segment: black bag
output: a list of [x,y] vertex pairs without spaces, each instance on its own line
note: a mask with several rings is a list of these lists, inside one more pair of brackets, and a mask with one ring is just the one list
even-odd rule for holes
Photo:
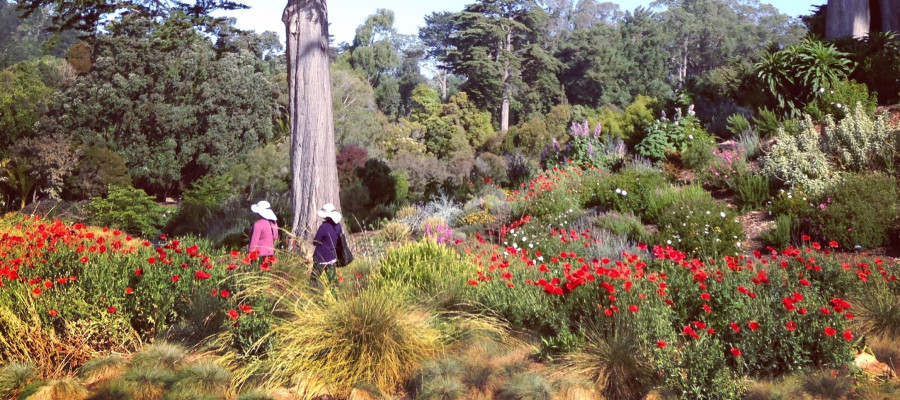
[[342,267],[350,264],[355,259],[351,251],[348,243],[343,232],[339,235],[338,242],[336,248],[337,257],[338,261],[338,266]]

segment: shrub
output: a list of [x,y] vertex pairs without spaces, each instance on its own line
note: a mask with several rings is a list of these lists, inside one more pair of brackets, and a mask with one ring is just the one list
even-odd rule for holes
[[893,178],[871,173],[867,174],[847,174],[837,183],[825,191],[825,200],[820,201],[818,207],[809,210],[807,216],[812,234],[817,234],[822,238],[829,241],[835,241],[842,246],[849,248],[857,245],[867,248],[877,247],[887,243],[889,231],[898,215],[897,203],[898,195],[897,183]]
[[123,159],[112,151],[104,147],[89,146],[84,149],[84,153],[79,161],[72,174],[66,180],[66,193],[77,199],[91,199],[96,197],[107,196],[109,185],[126,187],[132,184],[130,175]]
[[0,397],[5,398],[14,398],[17,393],[21,391],[38,376],[37,372],[33,365],[17,362],[12,362],[0,368]]
[[737,136],[749,131],[751,131],[751,126],[749,121],[744,115],[739,113],[731,114],[727,119],[727,129],[732,135]]
[[658,238],[660,243],[666,243],[687,253],[715,257],[732,254],[736,254],[744,235],[742,227],[736,219],[734,212],[708,196],[702,197],[686,197],[663,209],[659,216],[657,221],[659,228]]
[[754,117],[753,121],[760,135],[765,138],[769,138],[778,134],[778,131],[781,126],[778,117],[775,112],[767,108],[758,109],[758,116]]
[[137,234],[152,236],[159,232],[160,227],[165,226],[165,210],[156,204],[155,200],[140,189],[129,187],[109,186],[109,195],[105,198],[96,198],[92,200],[88,208],[92,215],[92,221],[96,224],[115,227]]
[[[875,282],[875,288],[857,293],[852,302],[855,315],[854,325],[866,334],[879,338],[900,339],[900,300],[887,284]],[[900,366],[899,364],[891,367]]]
[[203,221],[222,208],[228,206],[228,200],[234,195],[231,191],[231,177],[227,175],[205,175],[193,183],[192,187],[186,190],[183,194],[179,209],[169,222],[167,231],[175,235],[196,234],[204,233]]
[[464,301],[466,276],[474,272],[475,267],[467,260],[462,259],[453,249],[431,240],[425,240],[421,242],[407,244],[400,247],[388,250],[380,261],[379,280],[384,286],[394,287],[407,291],[411,298],[441,307],[454,307]]
[[884,168],[893,171],[897,148],[896,132],[892,129],[885,113],[873,119],[861,103],[853,105],[853,112],[836,124],[831,116],[825,117],[825,124],[824,147],[840,168],[858,172]]
[[639,218],[630,213],[605,213],[598,216],[592,221],[594,225],[601,229],[609,231],[617,235],[622,235],[635,242],[645,242],[649,240],[651,236],[650,232],[642,223]]
[[503,400],[529,399],[536,400],[550,400],[554,393],[551,385],[544,376],[536,373],[522,373],[514,376],[504,384],[498,393],[496,398]]
[[845,370],[837,371],[824,369],[815,371],[805,376],[802,385],[804,392],[817,398],[838,399],[847,398],[853,394],[855,386],[853,377]]
[[836,82],[828,87],[823,87],[819,89],[819,94],[814,101],[810,103],[805,107],[804,111],[810,115],[815,121],[823,121],[829,116],[835,120],[840,121],[859,105],[864,109],[866,113],[870,116],[874,115],[877,102],[876,93],[870,94],[868,88],[865,84],[858,83],[844,79]]
[[741,210],[741,211],[756,210],[761,208],[771,198],[770,191],[770,183],[768,177],[751,173],[739,175],[734,183],[733,189],[735,194],[735,198]]
[[357,179],[356,174],[356,170],[364,166],[368,158],[368,152],[366,149],[356,145],[346,145],[341,147],[336,156],[339,182],[341,187],[347,186],[353,181]]
[[396,178],[391,175],[391,169],[385,162],[375,159],[368,159],[363,167],[357,168],[356,173],[361,183],[365,186],[368,191],[370,200],[368,205],[372,206],[379,205],[387,205],[394,201],[396,197]]
[[765,244],[777,249],[788,248],[786,247],[792,243],[792,229],[794,217],[783,214],[777,216],[775,220],[775,226],[771,229],[762,233],[761,238]]
[[399,242],[408,240],[412,230],[408,225],[398,222],[389,222],[383,226],[380,233],[384,240],[390,242]]
[[517,153],[513,155],[507,155],[507,165],[506,176],[511,187],[518,187],[532,178],[532,167],[527,158],[520,153]]
[[596,383],[597,389],[608,399],[642,399],[659,381],[652,358],[645,343],[642,343],[638,335],[621,329],[617,331],[613,327],[613,333],[604,333],[591,328],[586,336],[587,345],[583,351],[566,357],[564,361],[568,369],[581,376],[586,376]]
[[762,172],[768,176],[790,187],[802,186],[803,190],[814,196],[820,195],[832,181],[835,175],[828,162],[826,154],[821,148],[819,142],[819,134],[809,116],[801,124],[801,132],[796,135],[786,135],[782,127],[778,134],[779,140],[770,153],[761,159],[763,163]]
[[463,225],[472,225],[481,226],[490,224],[495,223],[497,219],[493,215],[486,211],[482,210],[479,210],[474,212],[467,214],[459,218],[459,223]]
[[696,138],[688,143],[682,152],[681,157],[682,165],[687,168],[697,170],[702,170],[712,162],[714,156],[715,142],[711,136],[707,137]]
[[631,168],[627,168],[618,173],[609,175],[607,178],[599,180],[595,185],[583,189],[584,198],[581,203],[588,207],[600,205],[619,212],[630,212],[642,217],[651,198],[657,195],[657,190],[670,186],[664,175],[659,170],[639,170]]
[[641,155],[656,160],[660,160],[664,159],[668,153],[684,151],[689,143],[694,140],[705,140],[710,136],[702,127],[699,120],[695,117],[691,116],[687,116],[674,121],[658,120],[647,127],[647,135],[634,149]]

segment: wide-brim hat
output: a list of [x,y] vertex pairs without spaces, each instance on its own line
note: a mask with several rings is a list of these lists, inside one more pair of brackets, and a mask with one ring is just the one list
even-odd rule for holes
[[271,204],[267,201],[263,200],[255,204],[250,207],[251,211],[259,215],[266,220],[277,221],[277,217],[271,209]]
[[336,223],[340,223],[342,217],[341,213],[337,211],[332,203],[325,203],[322,207],[317,213],[319,217],[324,218],[330,218]]

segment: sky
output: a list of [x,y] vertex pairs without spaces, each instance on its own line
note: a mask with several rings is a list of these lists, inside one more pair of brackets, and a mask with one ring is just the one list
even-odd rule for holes
[[[445,11],[461,11],[465,5],[472,3],[475,0],[328,0],[329,33],[334,36],[334,45],[352,41],[356,28],[363,23],[368,16],[374,14],[379,7],[393,10],[395,14],[395,29],[402,34],[417,34],[418,28],[424,25],[424,17],[434,12]],[[287,0],[242,0],[250,9],[227,12],[220,12],[216,14],[234,17],[238,28],[260,32],[269,30],[277,32],[281,36],[283,42],[285,28],[280,19]],[[793,16],[808,15],[813,5],[824,4],[827,0],[763,0],[760,2],[773,4],[780,12]],[[647,7],[652,0],[622,0],[613,2],[618,3],[622,11],[630,11],[639,6]]]

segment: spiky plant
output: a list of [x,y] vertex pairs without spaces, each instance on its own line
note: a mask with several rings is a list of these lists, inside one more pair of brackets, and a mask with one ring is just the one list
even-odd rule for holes
[[80,382],[73,378],[62,378],[64,379],[52,380],[48,382],[32,394],[25,398],[25,400],[86,400],[89,394],[86,388]]
[[900,367],[900,339],[876,338],[871,341],[869,346],[877,360],[883,362],[897,372]]
[[306,375],[316,381],[320,380],[334,389],[334,394],[347,395],[355,382],[370,382],[385,392],[391,392],[400,383],[406,381],[421,362],[437,353],[442,346],[443,336],[435,327],[435,322],[432,316],[407,304],[396,292],[376,289],[364,289],[358,295],[340,294],[340,298],[326,296],[322,299],[302,299],[287,305],[289,317],[270,333],[278,342],[267,359],[249,365],[238,372],[238,376],[261,376],[263,386],[277,386]]
[[463,399],[466,394],[466,389],[457,377],[440,377],[429,381],[424,384],[418,393],[417,399],[426,400],[454,400]]
[[382,228],[380,234],[383,239],[388,242],[399,242],[408,240],[413,229],[405,223],[392,221],[385,224]]
[[174,372],[181,368],[187,361],[188,357],[188,353],[186,349],[177,345],[161,342],[146,347],[139,352],[135,354],[132,360],[132,367],[139,369],[158,369],[170,372]]
[[37,378],[37,372],[33,365],[24,363],[14,362],[0,368],[0,398],[14,398],[16,394],[20,392],[31,382]]
[[808,394],[817,398],[838,400],[849,398],[854,388],[854,382],[851,376],[843,371],[823,370],[818,370],[804,377],[802,384],[803,391]]
[[203,362],[196,364],[192,364],[185,367],[177,374],[176,381],[172,386],[170,390],[171,394],[184,397],[189,393],[200,394],[211,396],[223,396],[230,383],[230,373],[222,367],[211,362]]
[[143,367],[134,366],[122,377],[124,385],[133,395],[134,400],[161,400],[171,385],[175,380],[175,375],[171,371],[149,367]]
[[524,373],[513,376],[509,381],[507,381],[503,386],[497,395],[497,399],[504,400],[550,400],[554,393],[552,386],[544,376],[536,373]]
[[78,375],[84,382],[88,386],[101,382],[107,381],[120,376],[124,373],[126,366],[126,362],[125,358],[119,355],[114,354],[104,357],[95,358],[88,361],[78,370]]
[[748,400],[787,400],[801,397],[802,388],[800,382],[796,376],[789,376],[775,380],[767,380],[755,381],[748,385],[747,391],[744,395],[743,399]]
[[855,296],[852,303],[855,311],[854,325],[861,331],[869,335],[890,338],[900,338],[900,297],[893,294],[887,285],[877,284]]
[[128,383],[121,379],[116,379],[102,383],[98,388],[94,389],[93,395],[88,400],[134,400],[133,390]]
[[588,377],[596,383],[598,389],[610,400],[626,400],[639,399],[646,395],[655,384],[657,380],[654,366],[646,352],[634,335],[629,334],[628,329],[615,329],[605,332],[590,326],[586,331],[586,340],[587,344],[582,352],[572,354],[564,358],[564,364],[566,369],[579,375]]

